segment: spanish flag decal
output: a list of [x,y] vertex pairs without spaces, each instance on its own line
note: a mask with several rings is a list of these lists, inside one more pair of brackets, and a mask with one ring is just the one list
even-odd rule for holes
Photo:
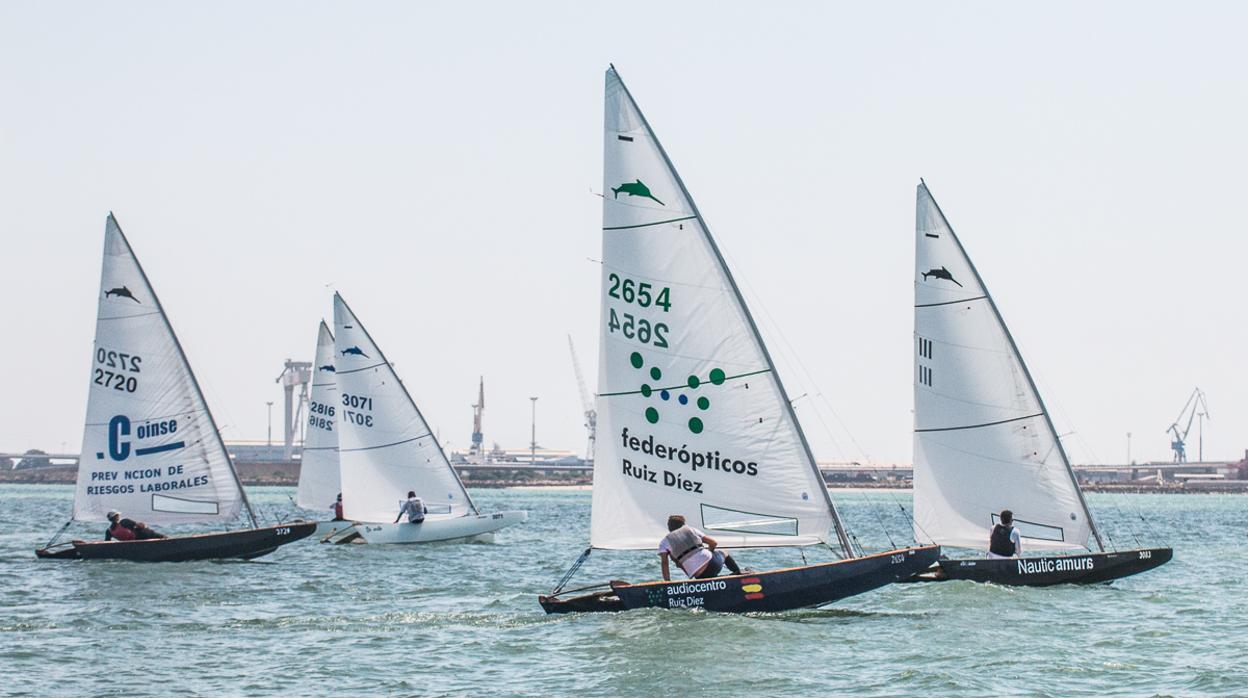
[[742,589],[745,593],[745,599],[750,600],[763,598],[761,579],[757,577],[750,577],[741,579]]

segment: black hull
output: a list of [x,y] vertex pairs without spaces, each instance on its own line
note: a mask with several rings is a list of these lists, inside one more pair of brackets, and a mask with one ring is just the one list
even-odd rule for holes
[[315,531],[316,523],[299,522],[271,527],[139,541],[74,541],[36,550],[37,557],[47,559],[92,559],[125,560],[141,562],[175,562],[223,559],[252,559],[271,553],[279,547],[307,537]]
[[930,546],[891,551],[864,557],[810,566],[700,580],[660,581],[637,584],[611,582],[611,591],[566,599],[538,597],[546,613],[621,611],[643,608],[702,608],[708,611],[738,613],[779,611],[820,606],[909,578],[937,561],[939,546]]
[[1135,550],[1046,557],[1029,557],[1010,559],[950,559],[940,560],[937,567],[916,577],[917,581],[964,580],[1014,586],[1048,586],[1062,584],[1086,584],[1103,583],[1153,569],[1171,560],[1172,548],[1152,548]]

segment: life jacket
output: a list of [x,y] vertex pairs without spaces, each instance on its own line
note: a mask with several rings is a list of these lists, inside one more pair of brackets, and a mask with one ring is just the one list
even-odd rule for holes
[[333,508],[334,510],[336,520],[340,520],[344,519],[343,506],[342,501],[336,501]]
[[673,560],[679,565],[693,553],[703,547],[701,538],[687,524],[675,530],[665,536]]
[[1008,527],[1002,524],[996,524],[993,529],[990,538],[990,544],[989,551],[997,555],[1005,557],[1011,557],[1015,555],[1015,545],[1011,538],[1011,534],[1013,530],[1012,526]]
[[123,526],[119,522],[111,525],[108,531],[112,539],[120,541],[131,541],[136,539],[135,533],[127,527]]
[[410,498],[406,501],[407,513],[409,523],[415,523],[423,521],[425,517],[425,509],[422,499],[418,497]]

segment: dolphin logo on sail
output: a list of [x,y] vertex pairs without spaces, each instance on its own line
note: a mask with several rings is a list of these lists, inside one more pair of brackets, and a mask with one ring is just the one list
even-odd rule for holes
[[930,277],[947,280],[950,281],[960,287],[964,286],[954,278],[952,274],[948,271],[946,267],[943,266],[938,269],[932,269],[921,274],[925,281]]
[[352,355],[359,356],[369,358],[358,346],[353,346],[341,351],[342,356]]
[[631,183],[623,183],[617,187],[611,188],[615,199],[618,199],[619,192],[625,193],[632,197],[632,196],[648,198],[664,206],[666,204],[655,197],[644,183],[639,179]]
[[112,296],[128,298],[137,303],[141,303],[138,299],[134,297],[132,293],[124,284],[123,286],[110,289],[104,293],[105,297]]
[[328,365],[321,365],[318,370],[322,371],[331,372],[336,372],[335,366],[326,364]]

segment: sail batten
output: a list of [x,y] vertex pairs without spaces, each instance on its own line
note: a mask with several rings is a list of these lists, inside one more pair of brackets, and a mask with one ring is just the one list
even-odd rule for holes
[[605,110],[602,321],[597,409],[600,436],[596,447],[591,545],[599,548],[652,549],[666,532],[667,515],[680,514],[727,547],[766,547],[823,543],[833,527],[848,557],[853,555],[810,451],[752,317],[697,207],[635,102],[612,67],[607,73]]
[[339,294],[334,295],[334,357],[338,395],[336,407],[338,434],[338,456],[345,518],[363,522],[392,522],[407,491],[413,491],[424,500],[431,519],[452,518],[478,513],[476,508],[413,399],[378,346]]
[[1002,317],[976,268],[924,183],[919,185],[916,204],[914,497],[916,536],[946,545],[984,549],[997,511],[1012,509],[1026,549],[1086,549],[1089,536],[1099,537],[1067,457],[1033,380]]
[[254,527],[256,520],[205,399],[160,301],[111,212],[107,219],[87,412],[77,480],[73,518],[80,521],[104,521],[109,509],[148,523],[167,524],[230,520],[245,509]]

